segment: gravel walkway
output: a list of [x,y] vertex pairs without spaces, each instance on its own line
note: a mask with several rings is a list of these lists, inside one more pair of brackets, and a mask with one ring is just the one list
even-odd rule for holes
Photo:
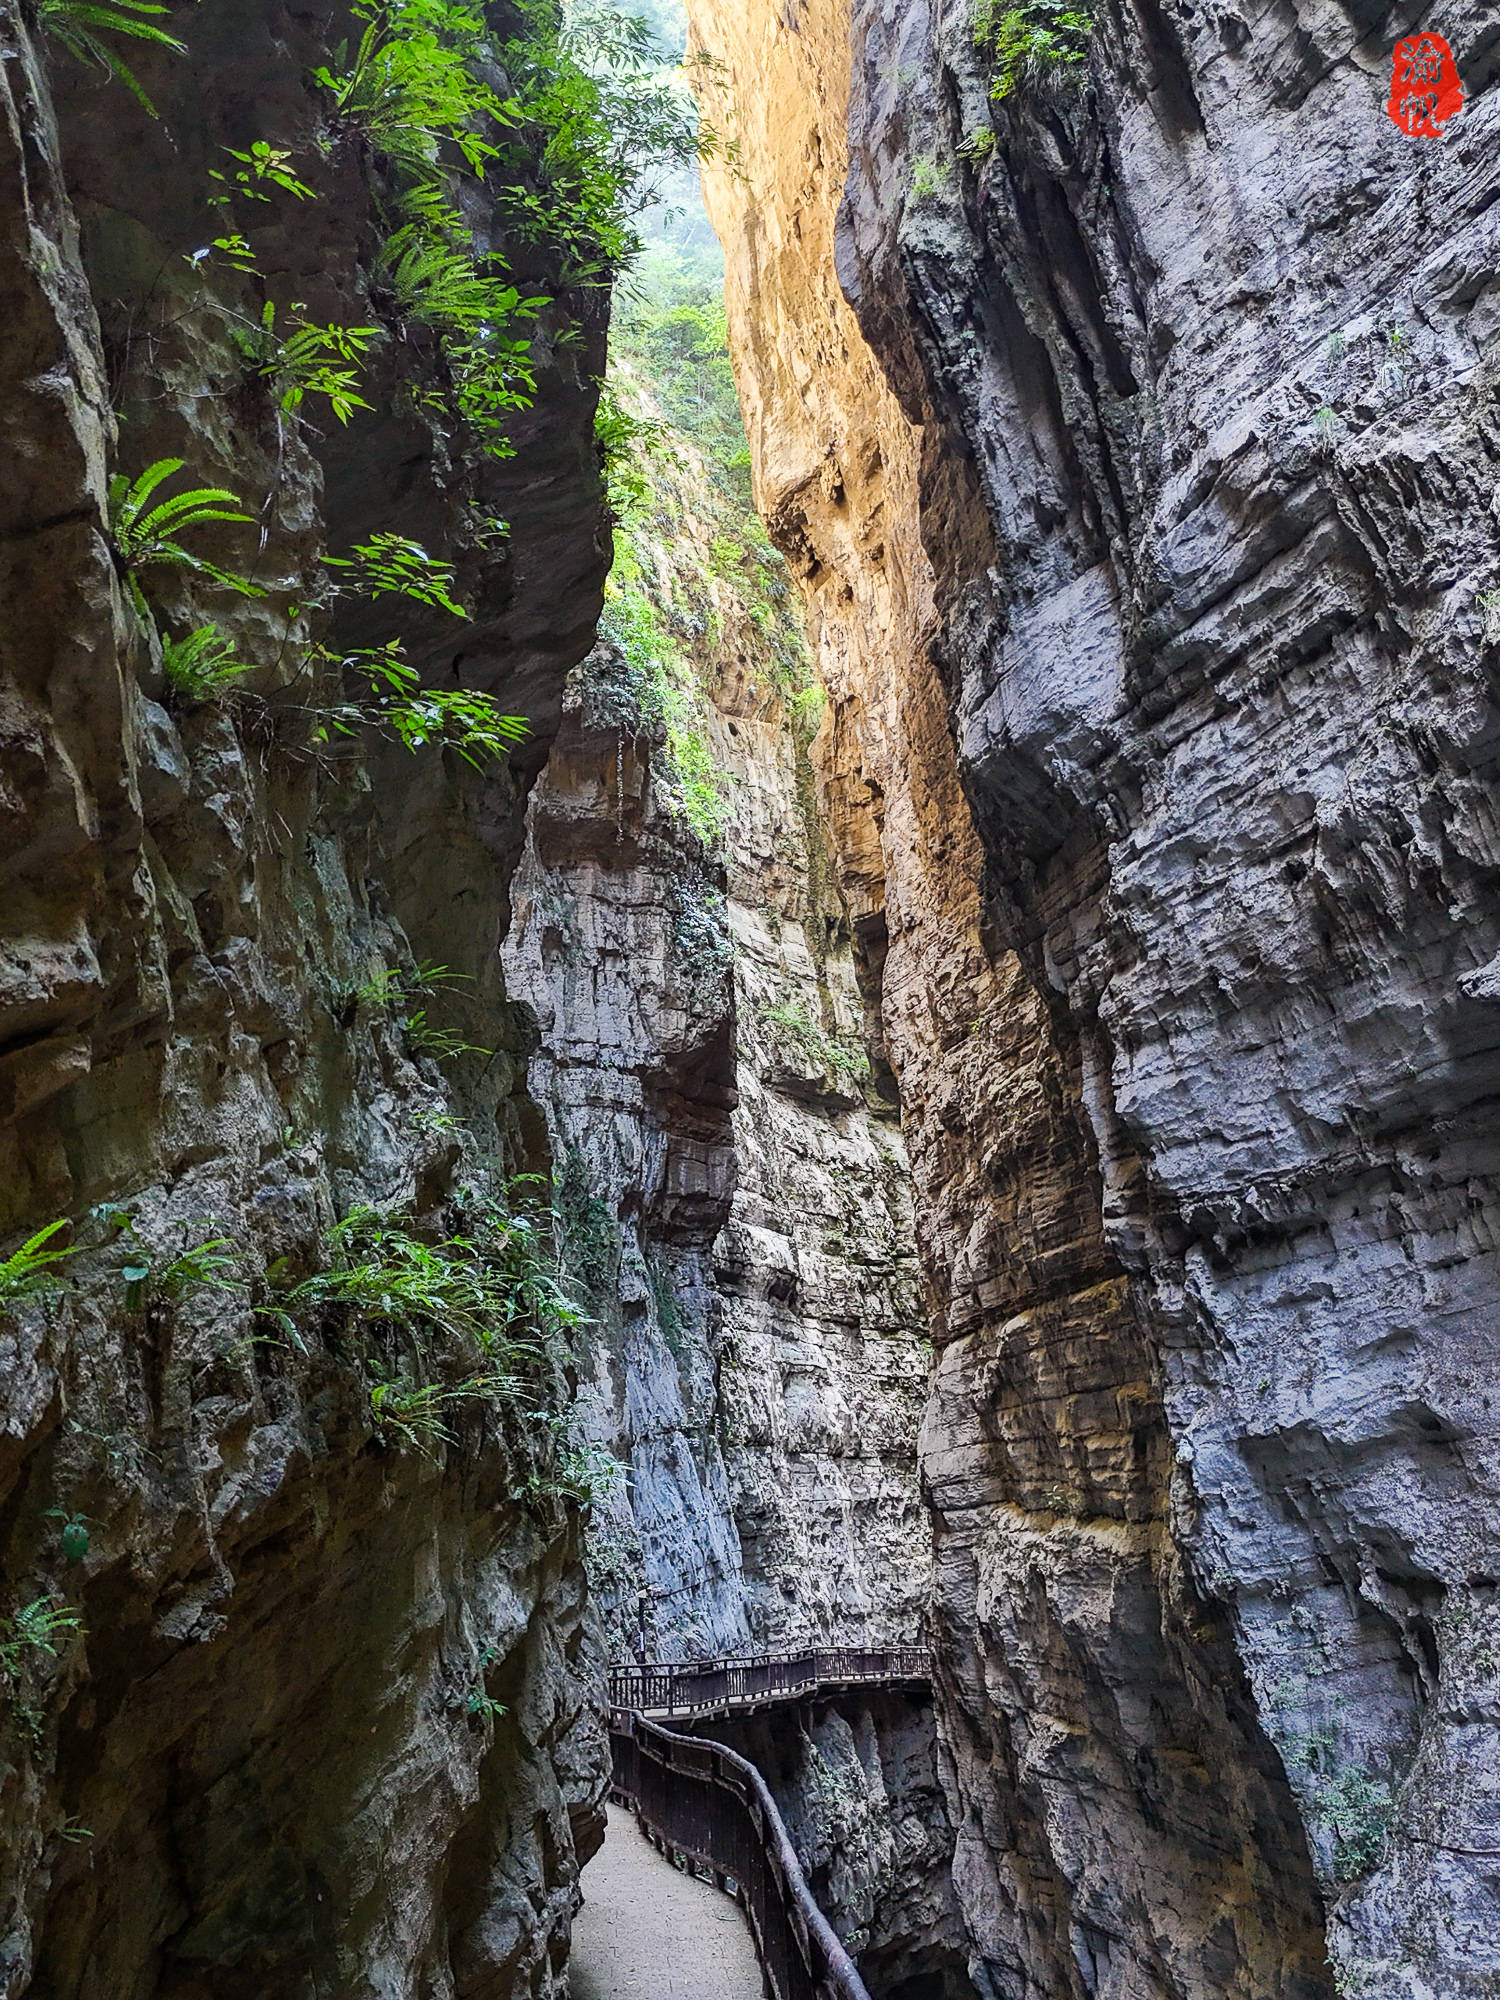
[[684,1874],[668,1863],[639,1831],[629,1813],[612,1806],[605,1845],[583,1874],[584,1905],[573,1926],[570,2000],[763,2000],[763,1985],[748,1926],[736,1903],[721,1892]]

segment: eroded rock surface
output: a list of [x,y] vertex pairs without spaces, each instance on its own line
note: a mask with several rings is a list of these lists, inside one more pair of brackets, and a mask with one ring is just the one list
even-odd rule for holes
[[[281,1308],[290,1281],[326,1263],[331,1225],[366,1204],[439,1238],[548,1154],[495,955],[530,768],[546,753],[565,673],[591,642],[607,553],[591,421],[602,334],[597,312],[563,299],[539,323],[537,405],[514,425],[512,460],[473,457],[434,412],[431,343],[408,329],[371,357],[383,414],[347,428],[290,415],[244,344],[266,294],[341,326],[378,323],[368,272],[377,247],[369,150],[335,134],[311,72],[351,23],[330,9],[212,0],[175,16],[189,53],[126,45],[159,123],[122,87],[30,35],[31,9],[0,8],[0,409],[5,427],[0,529],[0,1222],[7,1244],[66,1216],[67,1291],[0,1301],[0,1665],[0,1988],[7,1996],[550,1995],[560,1993],[578,1861],[600,1837],[606,1765],[576,1506],[558,1480],[551,1440],[505,1404],[459,1395],[443,1442],[420,1418],[381,1423],[372,1385],[459,1363],[337,1312],[324,1324]],[[411,661],[531,717],[533,742],[509,767],[318,736],[308,704],[338,700],[338,683],[304,665],[314,631],[341,647],[404,638]],[[193,484],[231,488],[254,518],[183,539],[265,593],[238,595],[185,563],[137,572],[148,622],[106,537],[106,478],[171,456]],[[459,622],[374,603],[308,623],[316,554],[376,530],[404,533],[452,566],[470,614]],[[214,618],[252,673],[235,699],[185,700],[163,677],[160,632],[182,637]],[[283,148],[315,192],[215,211],[209,171],[262,138]],[[427,1022],[476,1047],[440,1062],[402,1020],[388,978],[427,961],[463,982],[431,990]],[[228,219],[244,226],[257,276],[207,253]],[[209,1284],[178,1261],[208,1239],[223,1239]],[[556,1395],[561,1363],[529,1390]]]
[[1022,88],[994,110],[967,6],[732,8],[696,3],[749,176],[710,175],[761,506],[805,586],[831,713],[813,751],[854,922],[886,937],[882,1019],[901,1094],[940,1356],[923,1455],[938,1531],[939,1712],[952,1758],[959,1887],[984,1992],[1111,1995],[1461,1995],[1500,1989],[1493,1482],[1495,822],[1494,429],[1496,28],[1477,7],[1444,12],[1469,102],[1441,143],[1406,142],[1384,115],[1395,15],[1300,4],[1257,18],[1099,7],[1081,83]]
[[560,1156],[573,1269],[593,1272],[597,1324],[590,1427],[626,1466],[629,1480],[595,1522],[595,1572],[614,1648],[668,1659],[823,1639],[877,1645],[911,1640],[925,1605],[931,1539],[916,1490],[915,1435],[926,1375],[905,1158],[894,1111],[870,1070],[857,950],[816,817],[806,735],[776,679],[776,645],[793,634],[757,624],[743,591],[715,579],[712,549],[723,509],[689,440],[675,437],[676,471],[656,467],[657,509],[629,530],[663,637],[689,658],[708,761],[723,777],[726,822],[719,861],[685,820],[661,774],[662,740],[618,711],[622,664],[611,643],[574,674],[560,737],[528,811],[529,840],[506,957],[512,989],[536,1008],[541,1046],[531,1072]]

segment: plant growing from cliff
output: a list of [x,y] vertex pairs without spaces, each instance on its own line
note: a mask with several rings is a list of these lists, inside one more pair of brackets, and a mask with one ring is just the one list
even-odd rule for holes
[[131,1230],[126,1260],[120,1268],[126,1286],[125,1309],[138,1312],[150,1301],[177,1301],[190,1289],[233,1289],[237,1279],[237,1264],[228,1238],[210,1238],[191,1246],[165,1263],[155,1262]]
[[576,1145],[565,1149],[553,1185],[553,1208],[562,1261],[570,1275],[595,1299],[605,1298],[617,1285],[622,1249],[620,1225],[611,1206],[592,1191],[587,1162]]
[[323,557],[325,567],[338,574],[338,594],[366,598],[395,595],[463,619],[469,615],[454,598],[455,574],[452,565],[430,556],[418,542],[390,531],[379,531],[366,542],[354,545],[350,557]]
[[108,482],[108,514],[110,534],[117,561],[127,578],[138,610],[149,616],[136,573],[153,565],[184,566],[246,596],[264,595],[260,588],[241,575],[221,569],[186,548],[178,538],[187,531],[220,522],[250,523],[252,519],[234,492],[218,487],[198,487],[162,500],[161,489],[183,469],[184,460],[169,457],[155,462],[133,481],[122,472]]
[[[500,157],[507,171],[495,197],[513,230],[562,254],[564,286],[606,284],[641,248],[631,216],[662,198],[664,177],[726,149],[669,66],[649,21],[588,0],[567,8],[560,31],[551,34],[536,11],[529,36],[505,42],[500,53],[515,92],[517,121],[501,142]],[[697,67],[713,68],[711,58],[695,57]]]
[[302,308],[294,305],[288,332],[277,330],[277,305],[267,300],[260,321],[238,335],[240,347],[261,377],[273,383],[283,410],[295,414],[310,394],[325,396],[338,423],[346,425],[355,411],[372,407],[358,392],[363,363],[371,345],[382,337],[380,328],[314,324],[301,317]]
[[42,1711],[33,1691],[39,1670],[45,1661],[58,1658],[73,1634],[82,1628],[79,1615],[45,1595],[18,1609],[0,1628],[0,1674],[7,1683],[11,1711],[22,1733],[36,1746],[41,1742]]
[[124,85],[153,119],[159,116],[136,77],[102,35],[117,34],[162,46],[177,54],[186,53],[186,45],[156,25],[153,18],[167,15],[171,9],[155,0],[36,0],[37,19],[45,31],[80,61],[92,63]]
[[179,697],[193,703],[207,702],[222,694],[242,677],[255,671],[255,664],[238,661],[234,656],[233,644],[221,634],[217,626],[210,624],[196,630],[183,639],[163,638],[162,665],[169,687]]
[[403,1378],[375,1383],[369,1390],[370,1409],[377,1429],[390,1441],[435,1459],[439,1445],[453,1445],[458,1441],[445,1420],[447,1413],[471,1398],[485,1394],[488,1385],[487,1377],[455,1385],[417,1384]]
[[942,163],[936,153],[929,152],[918,156],[912,162],[908,187],[908,197],[915,203],[937,198],[943,192],[944,178]]
[[494,1052],[490,1049],[469,1043],[458,1033],[440,1028],[429,1022],[426,1008],[415,1010],[402,1021],[403,1032],[410,1048],[416,1052],[447,1060],[468,1054],[490,1057]]
[[828,1035],[811,1017],[806,1008],[796,1002],[775,1004],[763,1000],[755,1011],[812,1066],[839,1073],[854,1081],[861,1081],[869,1075],[869,1060],[864,1051],[850,1046]]
[[531,1217],[477,1199],[472,1205],[472,1221],[461,1232],[431,1244],[416,1237],[402,1219],[360,1206],[324,1236],[330,1268],[289,1286],[279,1286],[275,1311],[295,1316],[333,1313],[347,1323],[403,1329],[507,1362],[531,1351],[531,1336],[571,1327],[579,1316],[559,1284],[540,1232]]
[[61,1217],[39,1230],[0,1264],[0,1311],[20,1299],[64,1290],[60,1267],[77,1252],[75,1248],[54,1247],[54,1239],[69,1226],[68,1218]]
[[973,23],[974,44],[995,65],[989,93],[992,102],[999,103],[1023,90],[1082,80],[1093,23],[1091,15],[1067,4],[1067,0],[1022,0],[1021,6],[1002,7],[1002,0],[978,0]]
[[323,704],[315,710],[311,740],[314,746],[328,744],[336,737],[350,738],[369,727],[415,752],[433,746],[450,748],[477,770],[504,756],[530,732],[527,719],[506,714],[495,698],[477,690],[424,688],[417,670],[404,660],[399,642],[388,642],[384,648],[358,650],[340,657],[322,651],[313,657],[363,684],[358,697]]
[[476,72],[479,64],[494,54],[481,10],[450,0],[353,0],[351,12],[365,26],[351,57],[347,44],[334,56],[339,68],[324,66],[314,71],[314,79],[332,94],[337,118],[395,166],[417,180],[432,181],[443,163],[445,146],[451,145],[474,174],[481,176],[498,151],[485,129],[515,122],[514,101],[501,99]]

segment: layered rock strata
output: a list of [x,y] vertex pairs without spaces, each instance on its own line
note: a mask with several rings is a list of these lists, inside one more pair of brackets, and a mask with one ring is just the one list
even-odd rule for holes
[[[546,753],[564,674],[591,642],[607,552],[591,426],[602,326],[565,299],[537,323],[537,396],[504,461],[472,454],[445,416],[431,337],[386,326],[349,428],[289,407],[254,335],[263,305],[377,331],[373,150],[338,134],[312,72],[359,23],[331,9],[211,0],[171,15],[187,54],[129,41],[129,64],[159,113],[35,34],[32,9],[0,8],[3,479],[0,483],[0,1229],[8,1246],[63,1219],[59,1289],[4,1280],[0,1302],[0,1989],[7,1995],[550,1995],[560,1993],[579,1854],[599,1839],[605,1766],[576,1507],[546,1432],[474,1386],[483,1357],[416,1353],[400,1318],[293,1310],[294,1281],[328,1264],[334,1224],[365,1208],[399,1219],[410,1243],[446,1238],[548,1155],[495,956],[530,768]],[[319,634],[335,652],[399,637],[428,683],[491,694],[532,721],[530,746],[507,767],[329,733],[338,685],[305,664]],[[127,565],[118,502],[110,538],[106,481],[181,458],[184,485],[230,488],[251,518],[182,532],[195,561]],[[379,530],[403,535],[452,570],[464,618],[374,600],[309,615],[321,555]],[[248,676],[194,699],[164,674],[162,645],[215,622]],[[261,142],[310,186],[210,205]],[[413,1026],[399,999],[422,962],[448,967]],[[560,1390],[559,1360],[529,1382],[540,1398]],[[261,594],[221,587],[209,557]]]
[[1383,114],[1395,17],[1297,5],[1258,20],[1100,7],[1078,83],[1036,75],[997,106],[968,9],[719,8],[698,0],[698,35],[727,65],[718,115],[732,119],[747,176],[709,175],[761,506],[806,589],[831,716],[813,751],[854,924],[886,942],[882,1017],[901,1092],[941,1359],[923,1456],[938,1532],[939,1709],[952,1758],[959,1880],[981,1990],[1017,1994],[1326,1994],[1469,1995],[1498,1981],[1491,1472],[1494,961],[1493,431],[1495,30],[1475,9],[1444,15],[1469,101],[1441,143],[1405,142]]
[[573,677],[561,736],[528,812],[529,841],[506,958],[512,990],[535,1007],[541,1046],[530,1075],[552,1125],[573,1270],[594,1275],[595,1362],[582,1392],[593,1434],[626,1469],[612,1502],[596,1510],[596,1580],[614,1648],[669,1659],[822,1638],[879,1645],[912,1638],[924,1604],[930,1543],[915,1484],[915,1433],[928,1362],[918,1308],[905,1158],[893,1110],[869,1069],[857,951],[813,810],[806,737],[776,662],[794,636],[785,606],[758,581],[769,550],[720,575],[726,507],[689,440],[677,435],[652,468],[656,507],[628,529],[659,649],[683,660],[706,761],[720,785],[723,835],[707,843],[682,814],[662,732],[619,707],[626,665],[613,639]]

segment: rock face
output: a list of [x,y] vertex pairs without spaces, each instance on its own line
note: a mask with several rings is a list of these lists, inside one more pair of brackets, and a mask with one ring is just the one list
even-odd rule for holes
[[974,2000],[967,1974],[967,1938],[951,1875],[954,1839],[943,1785],[931,1701],[913,1693],[879,1691],[862,1698],[854,1694],[826,1695],[784,1710],[699,1725],[697,1733],[713,1736],[751,1759],[770,1785],[814,1897],[853,1956],[874,2000]]
[[626,1467],[627,1480],[595,1515],[595,1576],[612,1647],[666,1659],[824,1639],[879,1645],[912,1639],[926,1601],[930,1539],[916,1487],[915,1438],[926,1373],[905,1158],[893,1109],[870,1075],[856,949],[815,815],[807,736],[777,675],[777,648],[800,643],[770,549],[723,568],[727,505],[689,441],[678,434],[652,473],[655,509],[629,527],[635,615],[682,661],[707,766],[722,778],[722,861],[683,815],[663,734],[619,707],[624,665],[616,636],[574,674],[558,742],[528,810],[529,843],[505,957],[512,991],[536,1008],[541,1047],[530,1072],[560,1160],[571,1269],[591,1284],[595,1353],[583,1396],[593,1436]]
[[[370,353],[369,412],[341,429],[311,395],[298,415],[256,343],[262,300],[336,326],[384,325],[372,296],[378,150],[338,132],[311,73],[352,25],[346,14],[264,0],[207,0],[172,17],[189,51],[122,45],[161,119],[51,41],[44,57],[30,9],[0,9],[0,411],[5,425],[0,538],[0,1226],[7,1246],[66,1217],[64,1290],[0,1281],[0,1821],[0,1988],[7,1996],[559,1994],[579,1856],[599,1838],[605,1763],[576,1507],[546,1426],[529,1425],[480,1350],[392,1310],[304,1312],[294,1287],[337,1256],[336,1223],[365,1207],[401,1221],[403,1243],[446,1241],[548,1158],[496,957],[529,776],[547,751],[566,671],[593,641],[607,548],[591,428],[600,316],[561,296],[536,325],[536,402],[513,418],[510,459],[473,452],[448,416],[431,336],[409,325]],[[508,766],[335,734],[339,680],[307,664],[315,638],[337,653],[399,637],[429,683],[492,695],[531,719],[532,739]],[[185,484],[231,488],[253,519],[182,532],[196,561],[126,567],[106,535],[106,478],[182,458]],[[319,553],[396,532],[452,567],[467,617],[371,597],[312,612]],[[215,620],[249,674],[236,694],[193,700],[163,674],[162,634],[182,638]],[[262,141],[310,191],[265,184],[210,205]],[[523,1371],[543,1408],[565,1388],[557,1354]],[[252,577],[257,596],[222,587],[207,559]],[[423,961],[453,975],[419,994]]]
[[970,9],[694,4],[747,176],[710,175],[710,202],[728,257],[730,318],[763,512],[803,582],[831,711],[812,749],[852,922],[883,962],[882,1019],[902,1103],[940,1362],[923,1451],[938,1539],[935,1625],[962,1899],[980,1991],[1013,1996],[1454,1996],[1500,1990],[1493,1463],[1495,858],[1494,416],[1496,31],[1478,8],[1444,14],[1469,103],[1441,141],[1405,141],[1384,115],[1395,15],[1304,4],[1261,17],[1101,5],[1078,72],[1035,75],[995,106]]

